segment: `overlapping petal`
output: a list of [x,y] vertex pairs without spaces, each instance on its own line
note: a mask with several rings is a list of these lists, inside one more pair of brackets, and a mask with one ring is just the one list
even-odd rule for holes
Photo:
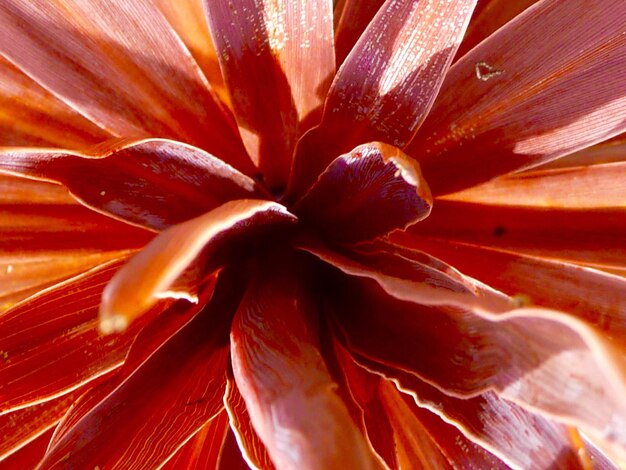
[[[0,327],[3,333],[0,343],[2,367],[0,371],[0,413],[2,414],[49,400],[67,393],[121,365],[131,344],[144,322],[138,322],[122,334],[112,337],[102,337],[98,331],[98,307],[103,288],[125,260],[116,260],[97,267],[31,297],[0,315]],[[165,306],[156,305],[155,313]]]
[[527,308],[494,315],[478,308],[473,311],[433,309],[397,300],[385,293],[372,282],[335,277],[336,314],[350,349],[370,359],[409,371],[450,394],[460,396],[474,396],[490,388],[496,389],[503,397],[570,423],[593,430],[603,439],[624,445],[625,437],[623,433],[626,410],[624,395],[626,366],[620,346],[580,321],[559,312]]
[[27,468],[35,468],[45,453],[49,441],[54,429],[50,429],[14,453],[10,455],[5,459],[1,461],[2,467],[11,470],[21,470]]
[[181,38],[208,80],[213,90],[219,97],[223,103],[228,105],[230,101],[220,69],[216,51],[210,39],[210,35],[207,23],[203,21],[204,15],[204,5],[203,0],[181,0],[174,2],[167,0],[153,0],[155,4],[161,11],[171,26]]
[[44,150],[6,150],[0,154],[0,170],[63,183],[75,197],[88,206],[115,218],[153,230],[160,230],[200,215],[230,200],[259,197],[262,193],[253,180],[214,156],[197,148],[161,138],[132,142],[111,142],[97,148],[94,155]]
[[[72,425],[65,427],[66,431],[55,440],[41,465],[47,468],[117,466],[131,469],[152,468],[162,464],[208,422],[216,417],[223,407],[222,400],[225,389],[228,358],[228,326],[233,298],[218,291],[209,305],[153,352],[137,346],[139,359],[148,355],[136,368],[127,368],[128,373],[121,383],[100,401],[87,408],[87,412],[72,419]],[[92,393],[101,398],[97,388]],[[126,431],[120,434],[120,427]]]
[[411,394],[418,405],[428,409],[459,429],[474,442],[498,456],[502,461],[515,468],[528,468],[535,465],[546,468],[556,464],[570,468],[577,468],[581,467],[577,452],[566,426],[552,421],[540,415],[532,413],[513,403],[502,399],[494,391],[488,391],[475,397],[462,399],[447,395],[435,387],[404,371],[362,358],[357,358],[367,368],[377,372],[398,384],[403,391]]
[[44,87],[80,113],[112,134],[127,138],[160,137],[173,138],[199,146],[246,171],[253,171],[236,131],[225,112],[212,95],[209,84],[190,54],[160,11],[149,0],[140,0],[130,3],[119,0],[85,0],[59,1],[38,0],[34,2],[3,2],[0,8],[0,27],[11,40],[0,43],[0,53]]
[[227,390],[224,399],[225,407],[228,413],[231,429],[237,441],[240,450],[243,457],[252,468],[273,470],[275,468],[269,456],[265,447],[254,430],[244,401],[233,378],[229,378],[227,382]]
[[333,389],[335,385],[319,351],[316,322],[317,312],[313,300],[297,270],[288,270],[284,260],[274,269],[268,270],[268,265],[254,277],[234,319],[231,334],[231,354],[235,381],[244,399],[254,428],[265,445],[274,464],[280,468],[376,468],[376,462],[361,434],[352,421],[345,406]]
[[108,133],[65,104],[1,56],[0,58],[0,146],[29,146],[58,147],[80,149],[96,144],[111,137]]
[[254,0],[206,0],[205,5],[212,37],[246,148],[271,188],[283,189],[287,182],[297,139],[305,130],[318,122],[322,104],[334,72],[332,2],[328,0],[313,0],[305,2]]
[[422,177],[419,167],[397,148],[381,143],[371,143],[356,147],[349,153],[336,158],[326,169],[310,189],[294,207],[294,213],[313,225],[315,229],[337,241],[349,242],[367,240],[382,236],[396,229],[402,229],[427,217],[431,210],[432,200],[428,186]]
[[320,126],[307,134],[299,144],[290,183],[288,195],[300,195],[333,159],[360,144],[375,141],[382,141],[401,148],[409,142],[429,111],[463,35],[476,0],[460,0],[446,1],[388,0],[380,9],[340,68],[328,93]]
[[[626,121],[626,82],[620,78],[626,62],[626,38],[623,33],[623,25],[626,20],[626,5],[619,0],[576,0],[564,4],[557,0],[539,2],[525,11],[462,58],[450,69],[429,118],[406,151],[419,160],[427,180],[436,195],[448,193],[475,185],[500,175],[541,164],[624,132]],[[546,41],[547,31],[552,36]]]
[[[228,252],[244,252],[255,242],[255,238],[268,228],[292,223],[297,219],[278,203],[258,200],[238,200],[229,202],[201,216],[170,228],[159,235],[118,272],[104,290],[100,307],[101,329],[109,333],[122,330],[129,324],[142,315],[161,298],[167,297],[184,298],[195,301],[190,292],[211,272],[198,257],[211,260],[212,269],[218,268]],[[173,289],[175,281],[190,267],[194,269],[183,284]],[[243,241],[241,234],[247,235]]]
[[150,238],[151,234],[111,220],[87,210],[76,203],[61,186],[0,174],[0,311],[4,311],[19,301],[41,290],[110,260],[122,257],[145,244]]
[[568,312],[605,333],[609,337],[621,342],[626,341],[626,300],[623,295],[626,290],[626,279],[592,269],[566,263],[479,246],[429,239],[422,243],[416,240],[416,244],[456,266],[464,272],[512,296],[517,296],[522,303],[543,306]]

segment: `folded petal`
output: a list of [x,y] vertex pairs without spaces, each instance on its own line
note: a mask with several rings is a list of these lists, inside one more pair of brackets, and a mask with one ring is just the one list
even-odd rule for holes
[[436,208],[429,217],[418,225],[408,228],[406,234],[396,233],[391,236],[401,244],[409,244],[412,237],[430,237],[501,249],[522,254],[528,254],[600,268],[626,268],[626,247],[623,242],[626,232],[626,211],[622,208],[554,208],[476,204],[456,201],[436,200]]
[[[106,263],[78,276],[69,279],[27,299],[0,315],[0,346],[2,366],[0,370],[0,414],[34,405],[68,393],[120,366],[124,360],[130,346],[144,322],[138,322],[122,334],[111,337],[104,337],[98,333],[98,307],[103,288],[125,260],[117,260]],[[145,316],[146,320],[166,306],[162,301],[151,314]]]
[[254,430],[244,401],[233,378],[229,378],[227,382],[227,390],[224,398],[225,406],[229,416],[231,430],[235,437],[243,457],[251,468],[264,469],[275,469],[265,447]]
[[0,152],[0,170],[61,183],[85,205],[118,219],[153,230],[161,230],[209,211],[229,200],[260,197],[260,193],[254,181],[214,156],[197,148],[159,138],[133,142],[112,142],[98,148],[95,155],[55,151],[23,149]]
[[556,463],[565,468],[585,468],[578,459],[576,447],[573,442],[566,426],[552,421],[540,415],[532,413],[513,403],[500,398],[496,392],[488,391],[475,397],[462,399],[447,395],[428,383],[405,371],[362,358],[356,358],[368,369],[384,375],[388,379],[392,380],[406,393],[410,393],[419,407],[426,408],[457,428],[472,441],[494,454],[513,468],[530,468],[534,466],[548,468]]
[[0,56],[0,110],[0,147],[34,146],[81,149],[109,139],[111,135],[57,98],[5,59]]
[[599,143],[576,152],[551,161],[539,166],[538,169],[567,168],[581,166],[587,166],[606,163],[621,162],[626,161],[626,133],[622,133],[612,138]]
[[[558,0],[551,0],[535,4],[467,54],[450,69],[428,120],[407,149],[407,153],[417,158],[435,195],[440,195],[467,188],[497,176],[535,166],[607,139],[624,131],[626,124],[626,82],[620,78],[626,62],[626,38],[623,34],[623,25],[626,20],[626,5],[621,0],[577,0],[564,3]],[[584,10],[588,14],[582,15],[575,13]]]
[[552,208],[585,209],[598,208],[626,208],[626,162],[612,163],[556,169],[531,171],[499,178],[478,186],[445,196],[444,199],[491,205],[508,206],[526,206]]
[[432,200],[428,186],[421,176],[420,169],[398,148],[381,143],[371,143],[356,147],[349,153],[336,158],[326,169],[310,189],[294,208],[294,212],[305,221],[310,220],[315,228],[335,241],[350,242],[372,239],[386,234],[396,229],[403,229],[412,224],[427,217],[431,210]]
[[42,1],[33,2],[3,2],[0,8],[0,25],[6,39],[0,42],[0,52],[33,79],[73,108],[112,134],[124,137],[164,137],[184,141],[206,149],[246,171],[254,170],[228,117],[212,95],[209,84],[190,54],[160,11],[147,0],[139,0],[130,4],[121,0],[102,0]]
[[[215,418],[223,408],[222,400],[225,390],[228,355],[228,324],[234,308],[231,297],[216,291],[211,303],[152,353],[136,345],[138,358],[129,360],[140,363],[136,367],[128,366],[123,381],[97,404],[88,395],[85,399],[95,405],[84,415],[72,418],[72,426],[65,425],[65,431],[49,449],[41,465],[46,468],[69,467],[79,468],[116,467],[156,468],[164,463],[208,422]],[[95,396],[100,397],[100,391],[94,390]]]
[[567,263],[478,246],[433,239],[429,239],[422,242],[416,240],[415,244],[451,263],[465,273],[478,279],[512,296],[518,296],[521,302],[560,310],[571,314],[602,331],[609,337],[622,342],[626,341],[626,278]]
[[388,0],[380,9],[340,68],[329,91],[324,107],[324,114],[320,126],[305,137],[298,147],[289,193],[300,195],[335,157],[362,143],[380,141],[399,147],[406,145],[429,112],[468,23],[476,0],[434,0],[427,2],[412,0]]
[[246,148],[272,188],[283,189],[288,179],[294,147],[299,136],[308,128],[317,123],[326,91],[335,71],[334,65],[332,5],[331,0],[312,0],[305,2],[254,0],[205,0],[205,5],[212,37]]
[[489,389],[496,389],[503,398],[573,425],[599,433],[601,438],[625,449],[626,439],[624,423],[626,418],[626,366],[621,346],[575,318],[556,311],[536,308],[524,308],[505,313],[493,314],[476,306],[473,310],[430,308],[394,299],[372,282],[335,275],[327,285],[327,292],[335,297],[337,322],[341,325],[349,349],[369,359],[409,371],[450,395],[462,397],[475,396]]
[[260,266],[246,293],[233,322],[231,333],[231,355],[235,381],[244,400],[254,428],[265,445],[274,464],[279,468],[376,468],[376,462],[361,434],[352,421],[345,406],[333,389],[335,385],[326,367],[319,349],[315,303],[301,274],[302,266],[283,260]]
[[[210,259],[217,254],[225,258],[229,245],[232,252],[233,243],[238,241],[239,254],[253,243],[261,230],[293,223],[296,219],[281,205],[270,201],[252,200],[240,200],[229,202],[206,214],[170,228],[161,233],[115,275],[104,291],[100,308],[101,330],[110,333],[117,330],[122,330],[133,321],[142,315],[161,298],[170,296],[171,287],[187,268],[199,262],[197,256],[202,255],[202,259]],[[192,288],[200,282],[208,271],[201,269],[188,281]]]
[[223,411],[205,425],[174,454],[161,468],[165,470],[194,469],[209,469],[218,468],[219,457],[227,434],[229,430],[227,412]]

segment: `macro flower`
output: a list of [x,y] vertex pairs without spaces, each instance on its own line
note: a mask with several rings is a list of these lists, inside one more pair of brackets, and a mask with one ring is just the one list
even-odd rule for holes
[[0,357],[0,468],[178,469],[185,468],[391,468],[615,468],[626,460],[626,57],[626,3],[621,0],[337,0],[61,0],[3,0],[0,7]]

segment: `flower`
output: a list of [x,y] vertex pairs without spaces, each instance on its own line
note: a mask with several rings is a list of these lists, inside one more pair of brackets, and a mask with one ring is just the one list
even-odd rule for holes
[[0,3],[0,91],[2,278],[0,326],[0,460],[10,468],[234,468],[414,468],[590,468],[624,460],[626,445],[625,165],[626,89],[623,72],[626,55],[626,4],[620,0],[550,0],[520,2],[460,0],[339,1],[334,10],[331,1],[247,0],[133,0],[8,0]]

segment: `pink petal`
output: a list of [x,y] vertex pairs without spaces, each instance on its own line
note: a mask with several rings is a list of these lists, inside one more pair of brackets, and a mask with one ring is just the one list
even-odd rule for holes
[[367,369],[381,373],[387,378],[392,380],[404,391],[411,394],[418,405],[438,415],[447,422],[455,426],[471,440],[489,451],[513,468],[529,468],[535,466],[547,468],[557,463],[568,468],[575,468],[580,466],[566,426],[556,423],[539,415],[534,414],[515,404],[502,399],[496,392],[488,391],[475,397],[462,399],[446,395],[435,387],[407,372],[364,359],[359,359]]
[[300,273],[302,267],[284,260],[273,262],[272,270],[268,264],[260,268],[253,279],[234,319],[231,334],[231,354],[235,381],[244,400],[254,428],[265,445],[274,464],[279,468],[315,469],[320,468],[376,468],[375,459],[369,452],[363,437],[353,423],[345,406],[334,391],[335,385],[319,352],[316,305]]
[[611,275],[596,270],[561,262],[492,249],[488,247],[462,244],[432,239],[421,242],[416,240],[417,245],[451,263],[465,273],[478,279],[512,296],[518,295],[521,302],[560,310],[569,313],[602,331],[608,336],[620,341],[626,341],[626,278]]
[[502,397],[549,416],[598,433],[601,438],[624,448],[626,443],[623,424],[626,417],[626,365],[619,345],[578,320],[560,312],[536,308],[525,308],[495,315],[477,307],[473,311],[429,308],[394,299],[373,283],[337,276],[332,278],[336,315],[351,350],[370,359],[408,371],[454,396],[464,397],[477,395],[490,388],[497,390]]
[[81,149],[105,140],[112,136],[82,116],[39,85],[5,59],[0,56],[0,109],[4,110],[0,118],[0,146],[30,146],[59,147]]
[[331,0],[311,0],[307,2],[298,2],[258,0],[205,0],[205,4],[209,25],[220,63],[246,147],[272,188],[283,188],[288,179],[294,147],[299,136],[308,128],[319,121],[321,106],[334,71],[332,4]]
[[415,0],[388,0],[380,9],[339,70],[331,87],[324,106],[324,113],[320,127],[308,134],[299,146],[290,183],[290,194],[300,195],[335,157],[362,143],[380,141],[399,147],[407,144],[428,113],[443,81],[446,72],[464,33],[476,0],[433,0],[426,2]]
[[409,243],[413,237],[430,237],[501,249],[522,254],[528,254],[558,260],[577,263],[603,269],[626,267],[626,247],[623,242],[626,235],[626,212],[621,208],[580,209],[507,206],[472,204],[453,201],[435,200],[436,208],[427,219],[417,226],[408,228],[406,235],[399,233],[391,236],[401,243]]
[[[172,286],[188,267],[200,262],[197,257],[202,254],[203,259],[210,259],[217,254],[223,257],[228,249],[233,249],[233,242],[247,234],[249,238],[244,241],[244,247],[239,246],[239,251],[252,243],[261,229],[293,223],[296,219],[281,205],[273,202],[257,200],[239,200],[229,202],[208,213],[168,229],[160,234],[116,274],[104,290],[100,309],[101,327],[102,331],[111,332],[124,329],[127,325],[142,315],[162,297],[189,297],[186,285],[181,292],[172,292]],[[190,278],[188,284],[193,287],[204,278],[204,271],[199,269],[195,276]]]
[[433,202],[426,182],[422,179],[420,169],[397,148],[381,143],[371,143],[357,147],[350,152],[335,159],[320,176],[316,182],[294,208],[294,212],[304,220],[311,220],[315,228],[335,240],[352,242],[371,239],[385,235],[395,229],[402,229],[428,216]]
[[194,469],[210,469],[217,468],[219,459],[228,430],[228,418],[226,412],[223,411],[204,426],[174,454],[172,458],[160,468],[167,470]]
[[33,79],[80,113],[116,136],[139,138],[148,136],[172,138],[194,144],[231,162],[243,170],[252,172],[253,168],[229,119],[212,94],[208,83],[190,54],[160,12],[147,0],[137,0],[130,4],[122,0],[53,0],[34,3],[4,2],[0,8],[0,26],[6,39],[0,42],[0,52]]
[[235,437],[243,457],[251,468],[268,469],[275,469],[265,447],[254,430],[243,398],[240,394],[234,379],[229,378],[227,382],[227,390],[224,399],[225,405],[230,421],[231,430]]
[[407,149],[407,153],[420,160],[425,175],[435,194],[439,195],[467,188],[500,175],[541,164],[624,132],[626,123],[626,82],[621,77],[626,57],[626,38],[623,34],[623,25],[626,18],[626,4],[620,0],[595,1],[579,0],[569,1],[549,0],[534,5],[471,51],[451,68],[428,120]]
[[447,195],[444,199],[491,205],[578,209],[587,208],[626,208],[626,161],[588,166],[572,167],[561,169],[539,170],[498,178],[484,184],[470,188],[460,192]]
[[98,148],[95,155],[39,150],[7,150],[0,153],[0,169],[35,178],[50,180],[64,184],[83,204],[118,219],[154,230],[161,230],[169,226],[198,216],[230,200],[260,197],[254,181],[219,159],[197,148],[166,140],[151,139],[132,142],[114,142]]
[[[68,466],[75,468],[113,467],[128,468],[132,465],[142,468],[154,468],[163,463],[208,422],[216,417],[223,408],[222,399],[225,390],[228,349],[227,335],[229,310],[234,308],[231,297],[216,294],[212,303],[131,371],[116,388],[86,414],[73,422],[51,447],[41,465],[45,468]],[[147,355],[139,347],[139,356]]]

